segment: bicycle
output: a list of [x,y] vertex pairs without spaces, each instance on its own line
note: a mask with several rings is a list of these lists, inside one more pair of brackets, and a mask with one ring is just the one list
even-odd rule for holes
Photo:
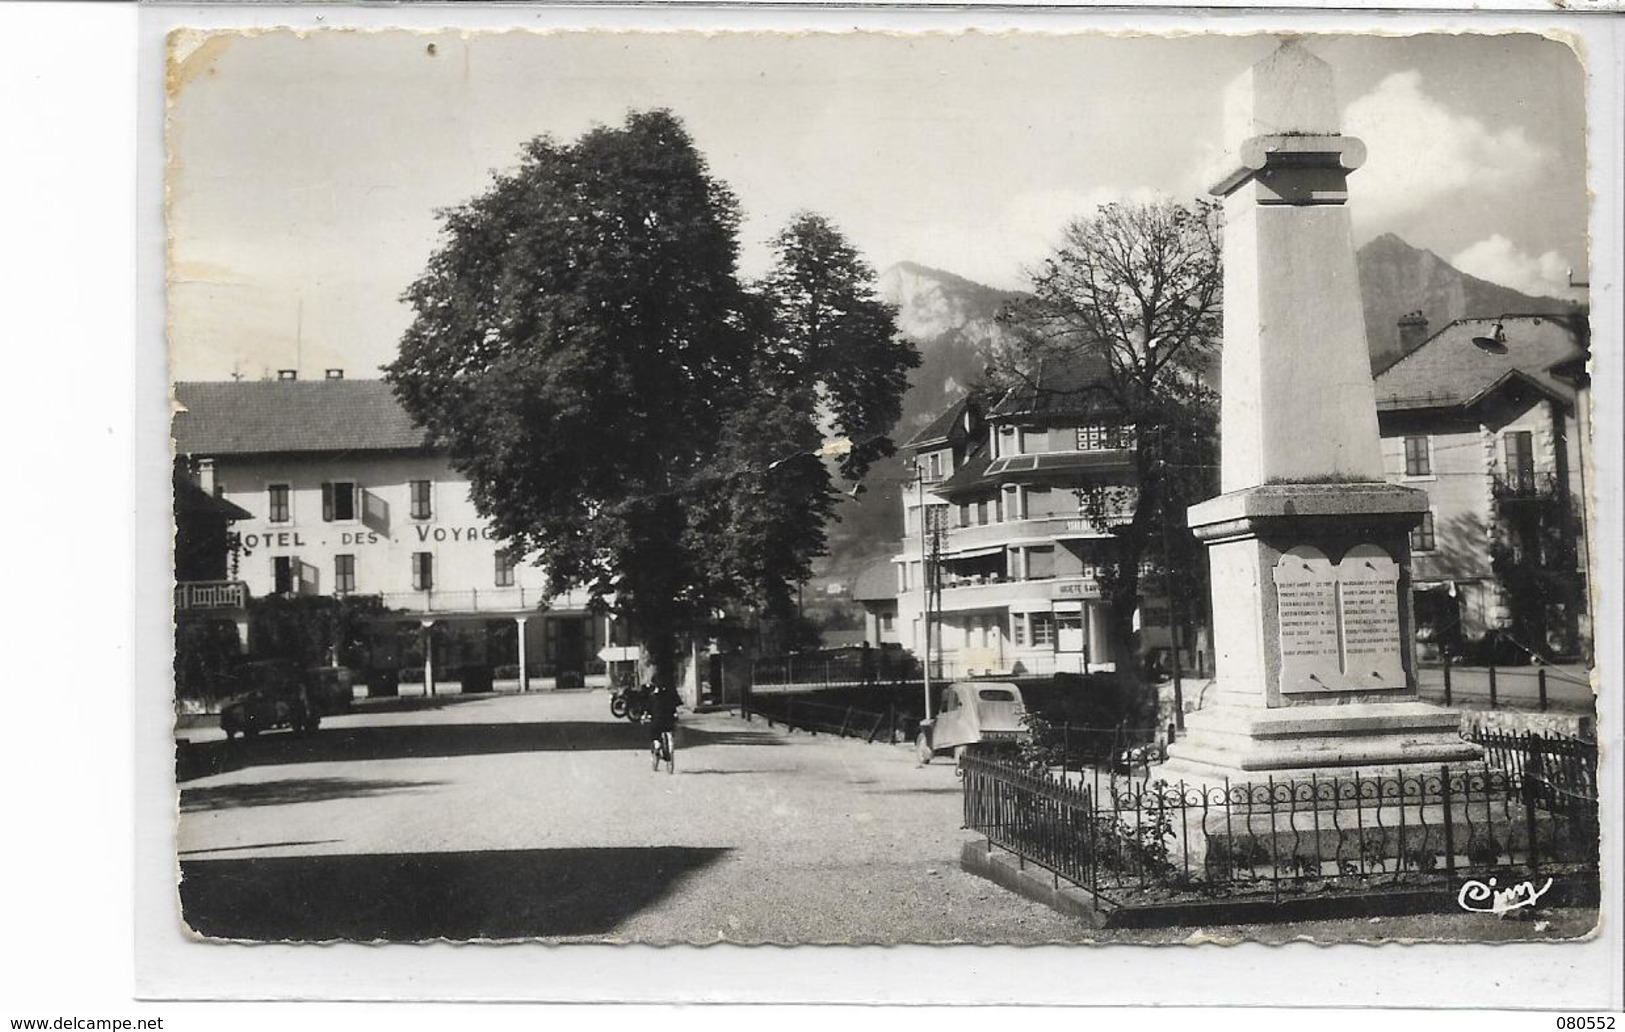
[[652,761],[652,770],[658,772],[661,762],[665,762],[668,774],[674,774],[674,764],[675,740],[673,730],[664,730],[652,739],[650,748]]

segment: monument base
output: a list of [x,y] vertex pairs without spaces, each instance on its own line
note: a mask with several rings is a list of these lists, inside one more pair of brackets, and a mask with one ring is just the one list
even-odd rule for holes
[[1389,701],[1279,707],[1246,706],[1223,700],[1187,715],[1185,733],[1168,751],[1169,757],[1156,776],[1171,780],[1183,777],[1202,780],[1227,777],[1243,781],[1261,776],[1292,777],[1362,770],[1392,772],[1396,769],[1481,764],[1483,751],[1476,744],[1460,739],[1460,713],[1413,699]]

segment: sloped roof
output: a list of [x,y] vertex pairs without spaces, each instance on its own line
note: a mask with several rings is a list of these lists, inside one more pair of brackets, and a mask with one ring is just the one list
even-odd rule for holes
[[1046,363],[1031,383],[1009,390],[988,415],[991,420],[1031,420],[1042,422],[1060,418],[1097,414],[1110,408],[1109,401],[1099,388],[1109,383],[1109,368],[1103,356],[1085,355],[1066,363]]
[[425,450],[428,446],[426,431],[414,424],[383,380],[182,382],[174,384],[175,397],[181,408],[171,424],[178,454],[207,456],[321,452]]
[[[1511,381],[1527,381],[1549,396],[1570,404],[1576,395],[1574,385],[1553,370],[1584,360],[1584,315],[1547,314],[1455,320],[1375,377],[1376,398],[1379,411],[1470,406]],[[1492,338],[1498,323],[1503,327],[1506,352],[1487,351],[1472,342],[1475,337]]]
[[970,488],[980,485],[983,481],[991,461],[987,448],[981,448],[975,453],[967,457],[966,461],[951,475],[933,488],[937,494],[949,495],[966,488]]
[[874,602],[895,600],[898,596],[896,567],[888,560],[875,563],[863,569],[854,582],[851,592],[853,600],[861,602],[867,601]]
[[177,472],[173,476],[174,508],[177,515],[215,516],[230,522],[253,518],[251,513],[226,499],[212,496],[185,476]]
[[962,397],[951,405],[903,444],[905,448],[920,449],[936,445],[945,444],[952,440],[964,438],[964,430],[962,417],[970,403],[969,397]]

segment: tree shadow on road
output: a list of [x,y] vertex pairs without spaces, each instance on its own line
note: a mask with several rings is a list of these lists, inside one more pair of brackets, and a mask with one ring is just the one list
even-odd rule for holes
[[330,844],[341,840],[335,839],[325,839],[321,840],[292,840],[244,844],[196,849],[180,849],[177,855],[182,858],[202,856],[208,854],[244,851],[249,850]]
[[647,748],[647,730],[627,723],[600,721],[557,721],[553,722],[398,725],[323,728],[305,736],[282,732],[246,739],[192,742],[180,749],[182,760],[176,771],[180,781],[246,767],[284,764],[501,754],[519,752],[628,750]]
[[923,795],[962,795],[963,789],[956,784],[948,787],[926,786],[906,788],[871,790],[863,793],[873,795],[899,795],[904,796]]
[[266,941],[489,939],[607,935],[626,918],[660,902],[684,879],[716,863],[729,849],[661,846],[189,860],[181,863],[180,898],[185,922],[206,937]]
[[711,730],[690,725],[679,725],[678,738],[680,747],[694,747],[711,745],[730,746],[758,746],[779,747],[787,744],[786,740],[773,732],[745,730]]
[[284,805],[347,798],[358,798],[439,785],[445,782],[366,779],[331,777],[327,778],[290,779],[262,782],[251,782],[185,789],[180,793],[180,810],[184,813],[246,807]]

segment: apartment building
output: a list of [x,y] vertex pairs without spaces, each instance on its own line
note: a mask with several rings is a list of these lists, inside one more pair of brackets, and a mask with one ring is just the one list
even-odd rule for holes
[[[916,483],[903,489],[905,544],[893,560],[897,578],[897,624],[900,641],[923,658],[929,625],[933,668],[944,676],[1027,675],[1111,670],[1132,659],[1110,652],[1107,606],[1099,581],[1113,524],[1131,517],[1135,498],[1132,455],[1135,427],[1121,425],[1084,390],[1085,374],[1055,375],[1033,388],[1012,391],[985,412],[969,398],[955,403],[905,444],[916,469]],[[1167,645],[1166,606],[1145,606],[1142,645]],[[928,573],[936,578],[936,592],[928,592]],[[1161,613],[1162,626],[1151,623]]]

